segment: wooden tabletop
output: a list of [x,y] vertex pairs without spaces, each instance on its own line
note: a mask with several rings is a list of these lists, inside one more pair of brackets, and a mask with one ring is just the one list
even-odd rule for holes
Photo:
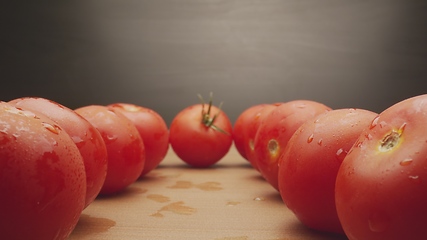
[[347,238],[310,230],[300,223],[293,214],[283,203],[278,192],[262,179],[259,173],[255,170],[232,148],[225,158],[211,168],[205,169],[194,169],[183,163],[170,149],[167,156],[158,168],[149,173],[145,178],[136,182],[118,195],[98,198],[87,208],[83,211],[78,224],[69,239],[112,239],[154,239],[165,240],[169,239],[244,240],[300,240],[304,239],[317,240],[329,239],[340,240]]

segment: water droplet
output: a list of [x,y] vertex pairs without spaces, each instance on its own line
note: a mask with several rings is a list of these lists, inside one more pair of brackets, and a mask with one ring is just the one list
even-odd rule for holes
[[314,138],[314,134],[312,134],[308,137],[307,142],[307,143],[311,143],[312,142]]
[[412,175],[408,177],[410,178],[409,179],[414,182],[418,184],[422,183],[421,182],[421,178],[417,175]]
[[322,139],[319,139],[317,143],[318,143],[319,146],[321,146],[323,141]]
[[372,121],[369,129],[372,129],[376,127],[378,123],[379,117],[380,116],[376,116]]
[[367,134],[365,134],[365,138],[369,140],[372,140],[373,138],[373,136],[369,133]]
[[372,214],[368,221],[369,227],[371,231],[376,232],[382,232],[386,230],[388,228],[389,224],[389,219],[385,214],[377,212],[377,213]]
[[257,201],[265,201],[265,198],[261,197],[256,197],[252,200]]
[[254,139],[250,139],[248,143],[249,147],[250,150],[253,151],[254,151]]
[[343,161],[347,154],[347,152],[341,148],[337,150],[336,155],[336,156],[339,161]]
[[61,129],[59,126],[50,124],[51,123],[42,122],[42,125],[49,131],[55,134],[59,134],[59,133]]
[[118,136],[114,135],[107,134],[103,134],[103,138],[106,143],[110,143],[116,141],[118,138]]
[[307,107],[307,104],[303,103],[299,104],[295,107],[302,109]]
[[410,165],[413,161],[413,159],[409,158],[402,160],[400,163],[401,166],[406,166]]

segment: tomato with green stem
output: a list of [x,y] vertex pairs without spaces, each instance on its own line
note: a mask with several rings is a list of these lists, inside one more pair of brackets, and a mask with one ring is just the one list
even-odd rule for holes
[[171,147],[180,159],[192,166],[201,168],[210,166],[216,163],[224,157],[228,152],[232,144],[232,127],[231,122],[227,115],[221,109],[221,103],[218,108],[212,104],[212,93],[206,110],[206,105],[202,97],[198,95],[203,103],[190,106],[184,109],[177,114],[172,121],[169,130],[169,139]]

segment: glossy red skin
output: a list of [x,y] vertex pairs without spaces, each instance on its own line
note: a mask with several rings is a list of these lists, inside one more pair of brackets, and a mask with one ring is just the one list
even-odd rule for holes
[[169,148],[169,132],[168,127],[163,118],[156,112],[154,110],[133,104],[127,103],[116,103],[108,106],[120,112],[133,122],[140,134],[143,140],[145,149],[145,165],[141,175],[141,178],[157,167],[165,157]]
[[276,107],[282,103],[276,103],[274,104],[269,104],[265,106],[261,109],[255,113],[251,121],[248,123],[246,131],[245,142],[245,153],[248,161],[249,161],[253,168],[259,171],[256,160],[255,147],[254,148],[255,137],[259,127],[264,118]]
[[9,102],[19,108],[25,109],[42,113],[43,114],[54,121],[70,135],[79,150],[84,162],[86,173],[87,187],[85,207],[89,206],[95,199],[98,195],[106,178],[107,168],[107,152],[105,144],[99,132],[88,121],[71,109],[51,100],[33,97],[26,97],[13,100]]
[[317,230],[343,234],[343,230],[336,211],[335,202],[335,182],[338,170],[344,158],[361,133],[371,122],[377,115],[376,113],[361,109],[338,109],[329,111],[319,115],[313,119],[306,122],[300,126],[290,139],[283,153],[279,158],[279,170],[278,175],[279,191],[283,200],[286,205],[297,217],[302,223],[309,227]]
[[[179,112],[172,121],[169,129],[170,131],[170,144],[173,150],[181,160],[194,167],[203,168],[208,167],[216,163],[224,157],[228,152],[232,144],[232,125],[227,115],[215,106],[212,106],[211,111],[211,118],[220,111],[220,113],[215,121],[215,125],[230,134],[225,134],[212,128],[206,126],[202,124],[202,104],[197,104],[188,107]],[[205,105],[205,110],[207,110],[207,105]]]
[[[265,117],[259,127],[255,137],[254,148],[255,156],[254,160],[261,174],[271,186],[278,190],[278,158],[284,150],[289,140],[293,134],[305,121],[309,120],[322,113],[331,110],[328,106],[314,101],[304,100],[293,100],[279,105]],[[277,147],[275,151],[270,151],[269,146],[270,140],[275,140],[277,143]]]
[[54,122],[46,117],[33,112],[20,110],[5,102],[0,102],[0,227],[1,239],[66,239],[75,227],[85,205],[86,179],[83,161],[78,149],[67,133]]
[[[365,129],[343,162],[338,172],[336,183],[336,202],[337,212],[346,234],[350,240],[362,239],[369,240],[427,239],[427,232],[426,228],[427,216],[427,132],[426,124],[427,120],[427,95],[420,95],[400,102],[381,112],[378,117],[373,120],[371,125]],[[381,142],[393,131],[400,133],[400,141],[388,151],[380,150]]]
[[75,111],[89,121],[100,133],[106,145],[108,158],[108,167],[105,181],[100,192],[101,195],[109,195],[118,193],[136,181],[142,173],[145,162],[145,152],[143,140],[140,136],[138,131],[134,125],[130,120],[120,113],[112,110],[105,106],[94,105],[90,105],[76,109]]
[[233,139],[234,145],[236,148],[238,152],[243,158],[247,160],[246,149],[247,148],[249,147],[247,138],[248,132],[248,127],[251,122],[255,121],[256,115],[268,104],[259,104],[251,106],[243,111],[238,117],[235,122],[233,126]]

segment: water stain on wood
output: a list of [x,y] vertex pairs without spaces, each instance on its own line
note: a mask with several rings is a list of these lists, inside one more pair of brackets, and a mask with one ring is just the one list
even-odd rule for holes
[[170,200],[170,198],[166,196],[159,194],[149,194],[151,195],[147,195],[147,198],[156,202],[163,203],[169,202]]
[[98,217],[94,217],[87,214],[81,214],[79,221],[76,227],[73,231],[72,236],[82,236],[91,235],[108,231],[110,228],[116,225],[116,221],[106,218]]
[[191,215],[197,212],[197,209],[184,205],[184,202],[182,201],[177,201],[164,206],[155,213],[154,213],[149,216],[158,217],[163,217],[165,216],[161,213],[164,212],[171,212],[176,214],[185,215]]
[[219,238],[215,238],[215,240],[247,240],[250,238],[247,236],[238,236],[234,237],[229,237]]
[[211,182],[213,181],[201,183],[199,184],[195,184],[189,181],[178,181],[174,184],[176,185],[169,186],[168,188],[175,189],[185,189],[196,188],[205,191],[218,191],[224,189],[221,187],[221,183],[217,182]]
[[229,206],[235,206],[241,204],[241,202],[237,201],[228,201],[226,205]]

